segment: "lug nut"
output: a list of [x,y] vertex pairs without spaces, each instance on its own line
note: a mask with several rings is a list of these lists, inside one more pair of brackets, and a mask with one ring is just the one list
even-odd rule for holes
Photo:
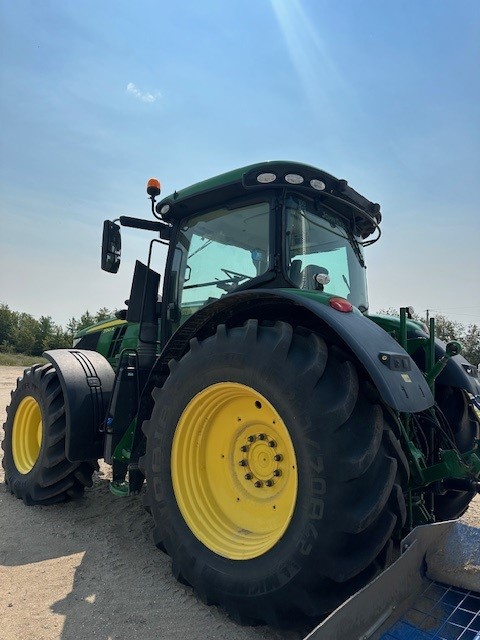
[[272,448],[276,446],[276,442],[274,440],[271,440],[268,442],[268,446]]
[[259,441],[260,440],[264,440],[266,439],[266,435],[262,433],[261,432],[258,436]]
[[255,435],[251,435],[247,437],[247,440],[250,442],[254,442],[256,440],[256,436]]
[[246,460],[243,459],[239,461],[239,465],[243,467],[247,465],[247,464]]
[[281,454],[277,454],[275,455],[274,456],[274,460],[278,462],[278,461],[282,461],[283,460],[283,456]]
[[242,445],[240,448],[241,451],[243,452],[247,452],[248,450],[248,446],[246,445]]
[[244,477],[247,480],[251,480],[253,477],[254,476],[250,473],[246,473]]
[[258,480],[254,483],[254,486],[257,488],[261,488],[263,485],[262,481]]
[[283,474],[282,473],[280,469],[275,469],[277,470],[274,470],[273,474],[275,477],[279,477]]
[[266,486],[270,487],[274,485],[274,480],[270,479],[269,479],[265,482]]

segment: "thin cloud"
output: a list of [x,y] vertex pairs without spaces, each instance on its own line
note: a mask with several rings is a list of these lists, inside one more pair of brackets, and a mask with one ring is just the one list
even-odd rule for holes
[[130,82],[127,85],[126,91],[134,96],[138,99],[146,103],[152,103],[156,101],[161,95],[158,91],[154,93],[146,92],[142,92],[134,83]]
[[306,92],[313,104],[317,106],[321,102],[325,103],[328,99],[328,93],[334,91],[336,95],[340,94],[345,98],[352,99],[350,87],[335,62],[333,54],[330,50],[326,40],[322,35],[319,27],[307,14],[300,0],[269,0],[284,37],[287,48],[298,75],[304,86]]

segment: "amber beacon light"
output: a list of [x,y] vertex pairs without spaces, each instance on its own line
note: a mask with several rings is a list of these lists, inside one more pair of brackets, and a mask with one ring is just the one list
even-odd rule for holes
[[156,197],[160,195],[161,191],[161,187],[160,182],[158,179],[152,178],[148,180],[147,185],[147,194],[152,197]]

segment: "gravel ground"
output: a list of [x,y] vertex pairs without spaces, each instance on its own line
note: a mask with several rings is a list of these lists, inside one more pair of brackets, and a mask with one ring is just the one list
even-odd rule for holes
[[[91,489],[86,490],[85,499],[57,506],[27,508],[6,490],[0,468],[0,636],[1,640],[76,640],[87,638],[98,640],[194,640],[198,639],[261,640],[298,640],[304,635],[300,632],[278,632],[266,627],[248,628],[238,626],[216,607],[207,607],[199,601],[190,589],[179,584],[171,575],[169,557],[155,550],[151,538],[152,521],[136,497],[116,499],[108,491],[108,467],[102,467]],[[10,391],[24,368],[0,366],[0,425],[5,421],[4,407],[10,402]],[[480,495],[472,504],[464,519],[469,524],[480,527]]]

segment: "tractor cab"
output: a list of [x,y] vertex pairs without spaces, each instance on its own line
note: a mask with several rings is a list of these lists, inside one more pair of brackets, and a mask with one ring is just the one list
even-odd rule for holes
[[216,208],[195,214],[179,221],[175,229],[175,244],[172,248],[170,289],[167,294],[172,309],[179,310],[169,318],[176,319],[175,328],[204,306],[228,294],[248,289],[271,288],[293,288],[343,297],[364,312],[368,308],[364,259],[360,239],[354,233],[347,221],[315,199],[293,190],[263,194],[252,202],[249,193],[233,206]]
[[[121,217],[120,224],[159,231],[160,239],[152,241],[149,256],[156,241],[170,244],[163,282],[163,303],[161,311],[163,344],[188,319],[198,310],[232,293],[255,289],[298,289],[311,292],[326,304],[331,297],[341,297],[362,312],[367,312],[368,305],[363,246],[379,239],[380,205],[371,203],[348,186],[346,182],[310,166],[285,162],[269,162],[250,166],[224,174],[175,193],[155,204],[155,196],[149,193],[152,201],[152,211],[158,222]],[[118,224],[105,221],[102,268],[108,271],[117,271],[120,263],[120,237]],[[377,238],[365,240],[377,230]],[[159,294],[151,290],[150,296]]]

